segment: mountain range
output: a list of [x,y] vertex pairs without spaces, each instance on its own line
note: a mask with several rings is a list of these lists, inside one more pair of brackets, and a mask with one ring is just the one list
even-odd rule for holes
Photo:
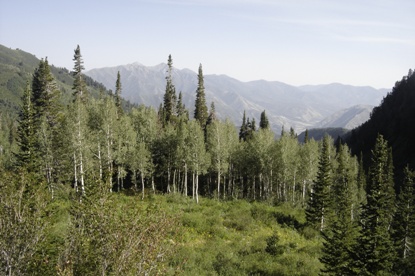
[[[215,104],[217,116],[222,119],[228,118],[237,125],[241,124],[243,112],[246,111],[246,116],[259,122],[260,113],[265,110],[273,130],[278,134],[283,127],[287,129],[292,128],[298,133],[310,128],[337,127],[351,129],[367,121],[373,107],[379,104],[388,91],[387,89],[376,89],[368,86],[360,87],[335,83],[324,85],[293,86],[281,82],[260,80],[247,82],[243,82],[225,75],[204,75],[204,83],[208,107],[213,100]],[[85,72],[86,75],[103,84],[110,89],[114,89],[118,70],[120,72],[122,85],[122,96],[133,103],[148,105],[158,108],[163,99],[166,83],[167,65],[163,63],[155,66],[146,66],[137,62],[131,64],[112,67],[93,69]],[[172,77],[177,93],[182,92],[185,105],[193,115],[197,79],[197,73],[189,69],[181,69],[173,68]]]

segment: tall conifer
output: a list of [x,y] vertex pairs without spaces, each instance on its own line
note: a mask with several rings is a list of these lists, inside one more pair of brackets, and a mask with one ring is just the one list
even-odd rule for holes
[[118,70],[117,76],[115,94],[115,104],[117,108],[117,117],[119,118],[123,113],[122,103],[121,98],[121,93],[122,89],[120,73]]
[[357,247],[355,251],[357,253],[356,272],[365,275],[378,275],[384,273],[391,273],[395,257],[393,247],[390,230],[394,211],[394,200],[395,196],[393,188],[393,184],[392,163],[390,150],[387,145],[387,142],[382,135],[378,135],[374,149],[372,151],[372,158],[367,183],[367,194],[366,196],[367,202],[363,209],[361,217],[362,227]]
[[166,87],[164,97],[163,113],[164,121],[163,123],[165,124],[169,122],[173,122],[176,115],[176,103],[177,99],[176,94],[175,87],[172,80],[173,61],[171,55],[169,55],[168,60],[168,69],[166,79]]
[[269,121],[266,115],[265,110],[261,113],[260,122],[260,124],[259,125],[261,129],[268,129],[269,127]]
[[322,234],[324,239],[322,253],[320,260],[325,266],[322,272],[332,275],[350,275],[352,270],[350,270],[353,259],[350,253],[353,249],[358,233],[356,219],[354,216],[354,209],[356,206],[356,193],[357,189],[356,182],[356,176],[353,170],[353,163],[347,146],[340,144],[337,156],[337,168],[333,179],[332,194],[333,199],[332,206],[334,214],[330,223]]
[[415,258],[415,252],[414,254],[415,246],[414,244],[415,240],[415,173],[406,167],[404,171],[404,180],[399,194],[397,198],[397,202],[396,206],[397,208],[392,226],[392,236],[396,250],[397,258],[394,265],[394,271],[399,272],[400,275],[413,275],[415,272],[415,265],[413,262]]
[[19,150],[17,156],[18,165],[22,167],[26,166],[29,171],[33,171],[36,158],[36,150],[35,133],[34,114],[32,100],[32,91],[28,82],[27,82],[22,99],[22,107],[19,116],[19,123],[17,131],[18,133],[18,140]]
[[196,97],[195,106],[194,117],[199,123],[203,130],[204,129],[205,129],[208,116],[208,112],[206,103],[205,94],[204,80],[202,68],[202,67],[201,63],[198,70],[198,86],[196,92]]
[[317,178],[312,188],[306,211],[306,218],[308,223],[313,227],[321,231],[323,231],[326,226],[329,212],[331,204],[330,199],[330,188],[332,181],[332,177],[330,156],[330,152],[329,137],[326,135],[323,140],[322,144],[322,148],[320,153],[318,169]]
[[80,47],[78,44],[77,47],[74,51],[74,56],[73,60],[74,62],[74,66],[72,74],[74,77],[73,90],[73,94],[75,98],[78,97],[83,100],[86,100],[87,95],[87,91],[85,82],[83,78],[82,71],[85,69],[83,63]]

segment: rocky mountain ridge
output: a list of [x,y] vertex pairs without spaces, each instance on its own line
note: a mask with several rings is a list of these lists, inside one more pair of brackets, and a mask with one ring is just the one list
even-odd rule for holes
[[[255,118],[258,122],[260,113],[265,109],[270,121],[272,129],[279,134],[283,126],[286,129],[292,127],[297,133],[315,127],[337,127],[352,128],[359,125],[367,120],[371,110],[369,106],[377,106],[389,90],[369,87],[360,87],[335,83],[324,85],[310,85],[297,87],[280,82],[260,80],[247,82],[243,82],[225,75],[204,75],[204,80],[207,102],[210,107],[210,102],[215,102],[217,116],[222,119],[229,118],[238,126],[241,122],[244,109],[249,118]],[[112,67],[93,69],[84,73],[109,88],[114,90],[117,73],[120,70],[122,86],[122,96],[134,103],[149,105],[157,108],[162,102],[165,89],[167,65],[163,63],[155,66],[146,66],[137,62],[131,64]],[[173,68],[173,81],[177,93],[182,92],[185,105],[193,114],[195,95],[197,84],[197,73],[189,69],[181,69]],[[362,109],[353,106],[367,106]]]

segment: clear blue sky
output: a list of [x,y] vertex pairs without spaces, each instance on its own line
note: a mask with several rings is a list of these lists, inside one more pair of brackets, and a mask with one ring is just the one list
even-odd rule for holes
[[203,64],[204,74],[225,74],[243,81],[262,79],[281,81],[292,85],[317,84],[336,82],[348,84],[390,88],[415,65],[415,1],[411,0],[291,0],[135,0],[106,1],[84,0],[63,1],[53,0],[0,0],[0,44],[13,48],[19,48],[40,57],[47,56],[51,64],[72,69],[73,50],[80,45],[86,69],[127,64],[137,61],[148,66],[166,62],[168,55],[172,54],[174,66],[178,68],[187,68],[197,71],[199,63]]

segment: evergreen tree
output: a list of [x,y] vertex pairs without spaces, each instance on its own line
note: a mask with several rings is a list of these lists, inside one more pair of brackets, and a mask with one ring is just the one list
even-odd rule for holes
[[34,120],[34,114],[32,102],[32,92],[29,84],[27,81],[26,88],[22,97],[22,107],[19,116],[18,134],[18,138],[19,152],[15,155],[17,155],[17,162],[20,167],[26,166],[29,171],[33,171],[35,166],[37,150],[36,149],[35,127]]
[[317,229],[323,231],[327,224],[327,217],[329,213],[331,203],[330,198],[330,188],[332,180],[331,177],[332,177],[330,155],[330,151],[329,138],[326,134],[323,139],[321,153],[320,151],[319,163],[318,167],[317,178],[312,188],[306,211],[306,217],[308,224]]
[[205,129],[206,124],[208,116],[208,111],[206,103],[205,94],[204,79],[202,69],[202,65],[200,64],[198,72],[198,86],[196,92],[196,98],[195,105],[194,118],[198,121],[202,128],[203,129]]
[[43,156],[37,162],[37,170],[45,176],[53,196],[53,183],[60,174],[58,169],[63,161],[64,152],[60,151],[59,145],[64,139],[60,125],[62,117],[61,115],[60,93],[50,69],[47,59],[39,61],[40,62],[33,75],[32,86],[32,92],[33,114],[35,128],[34,132],[35,142],[35,146],[39,156]]
[[82,72],[85,68],[84,69],[83,62],[80,47],[78,44],[77,47],[74,51],[74,59],[73,57],[74,65],[73,71],[72,73],[74,77],[73,90],[73,94],[76,99],[78,97],[84,101],[85,101],[87,96],[87,91],[85,82],[83,78]]
[[356,185],[356,175],[353,170],[354,164],[347,147],[340,144],[337,158],[337,167],[333,181],[333,207],[334,215],[331,222],[322,234],[324,240],[323,245],[321,261],[325,266],[322,272],[332,275],[349,275],[353,272],[350,270],[353,259],[350,253],[353,249],[358,233],[356,225],[356,219],[353,214],[357,202],[356,197],[357,186]]
[[270,127],[268,118],[267,117],[265,113],[265,109],[261,114],[260,120],[260,124],[259,125],[261,129],[266,129]]
[[397,208],[392,226],[392,236],[396,250],[396,254],[397,258],[395,262],[393,271],[397,272],[401,275],[413,275],[415,271],[414,262],[414,247],[413,243],[415,238],[415,173],[406,166],[404,173],[405,177],[399,194],[397,198],[397,202],[396,206]]
[[122,103],[121,96],[122,87],[121,82],[120,73],[118,70],[116,83],[115,98],[115,104],[117,108],[117,118],[119,118],[123,113]]
[[163,115],[164,120],[163,123],[164,125],[168,123],[169,122],[173,122],[176,115],[176,103],[177,99],[176,96],[175,87],[173,83],[172,78],[173,63],[171,55],[169,55],[168,60],[168,70],[166,78],[166,87],[164,96]]
[[240,128],[239,135],[239,140],[241,140],[245,141],[246,139],[246,137],[248,129],[246,117],[246,113],[244,109],[242,124]]
[[207,125],[207,126],[211,124],[217,119],[216,116],[215,105],[213,101],[212,101],[210,110],[206,125]]
[[393,185],[392,163],[390,151],[382,135],[378,135],[374,149],[372,151],[372,158],[368,176],[366,196],[367,202],[363,209],[361,217],[362,227],[356,250],[357,255],[356,270],[358,273],[366,275],[375,275],[392,272],[392,268],[395,257],[390,230],[392,219],[394,212],[394,202],[395,194],[393,189]]
[[304,143],[308,143],[310,139],[309,138],[309,133],[307,128],[305,131],[304,139]]
[[177,115],[178,117],[186,120],[186,121],[189,120],[189,114],[187,109],[186,108],[185,104],[183,103],[182,92],[180,91],[178,99],[177,106],[176,111],[177,109]]
[[80,186],[82,196],[85,196],[85,185],[86,157],[89,152],[86,148],[86,111],[85,102],[87,98],[86,89],[86,85],[82,77],[83,63],[79,45],[78,45],[74,52],[74,70],[73,74],[74,78],[73,89],[74,102],[72,108],[71,116],[72,122],[73,153],[74,173],[74,187],[77,193],[78,191],[78,186]]
[[33,75],[32,86],[32,100],[34,112],[38,124],[40,119],[44,115],[48,117],[52,116],[52,112],[56,112],[55,106],[59,96],[59,92],[50,69],[47,59],[41,60]]

